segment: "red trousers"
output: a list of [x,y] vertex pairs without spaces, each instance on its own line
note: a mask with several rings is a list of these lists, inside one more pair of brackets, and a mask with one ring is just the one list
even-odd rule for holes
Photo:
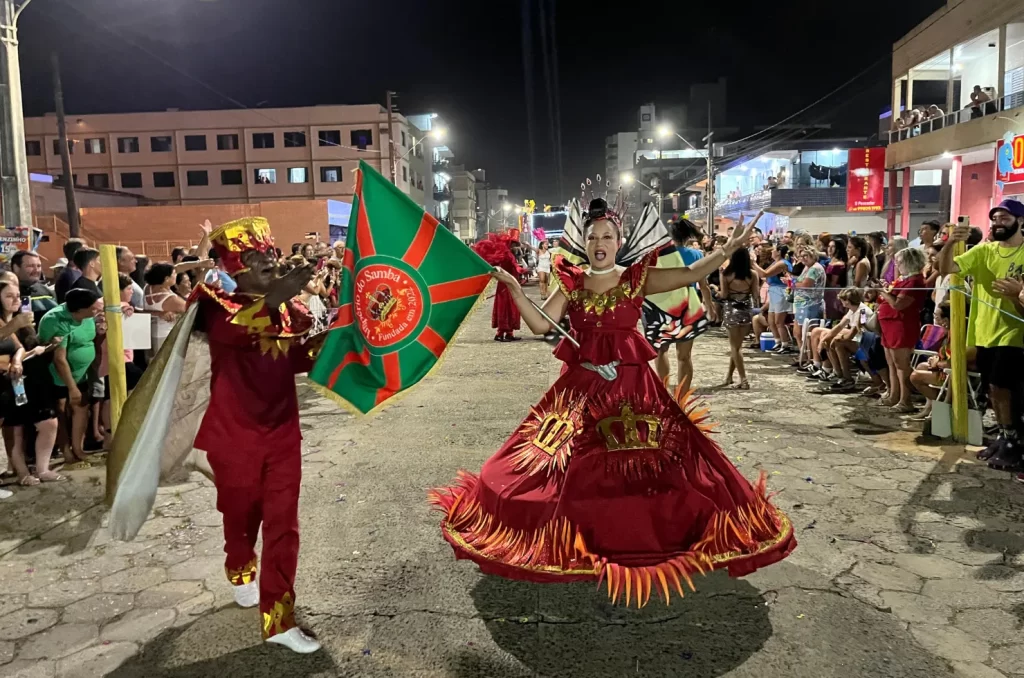
[[299,545],[298,505],[301,476],[301,457],[300,444],[272,447],[261,449],[208,451],[208,458],[214,474],[217,491],[217,507],[223,516],[226,558],[225,567],[229,579],[235,586],[255,581],[258,561],[254,550],[261,525],[263,532],[262,566],[259,581],[263,633],[265,638],[295,627],[294,608],[295,598],[294,587]]

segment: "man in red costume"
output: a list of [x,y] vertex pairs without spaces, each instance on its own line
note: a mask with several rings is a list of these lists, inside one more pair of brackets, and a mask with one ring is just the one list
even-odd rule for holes
[[[490,265],[502,268],[517,278],[520,272],[513,249],[514,243],[518,246],[518,230],[507,233],[499,234],[493,233],[486,239],[476,244],[473,249]],[[492,327],[496,330],[495,341],[508,342],[520,340],[513,334],[521,328],[521,318],[520,313],[514,302],[510,291],[505,283],[497,282],[492,315]]]
[[[237,290],[233,294],[199,283],[190,299],[200,305],[197,327],[208,334],[211,362],[210,403],[193,445],[207,453],[217,491],[217,508],[223,515],[227,577],[235,587],[235,600],[241,607],[260,607],[264,640],[303,654],[316,651],[321,645],[296,625],[294,584],[299,546],[298,505],[301,474],[300,429],[295,374],[310,370],[314,343],[305,339],[313,322],[307,309],[294,298],[312,278],[314,268],[303,264],[279,278],[269,226],[263,218],[248,218],[225,224],[209,236],[224,270],[237,281]],[[261,525],[263,532],[262,567],[257,587],[257,558],[254,550]]]

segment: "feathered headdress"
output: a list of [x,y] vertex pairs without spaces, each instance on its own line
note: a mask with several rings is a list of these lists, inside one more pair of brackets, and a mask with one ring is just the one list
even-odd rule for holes
[[[627,235],[625,243],[616,255],[617,264],[627,266],[652,251],[657,251],[672,246],[672,241],[668,230],[653,204],[648,203],[644,207],[637,222]],[[587,218],[578,200],[574,199],[568,204],[565,229],[554,252],[565,257],[569,262],[575,265],[588,264],[583,226]]]

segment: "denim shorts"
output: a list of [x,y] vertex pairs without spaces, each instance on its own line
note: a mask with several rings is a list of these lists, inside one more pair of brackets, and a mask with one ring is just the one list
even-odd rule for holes
[[787,290],[786,286],[780,285],[772,285],[768,287],[769,299],[769,313],[793,313],[792,302],[787,300]]
[[824,303],[812,303],[795,307],[794,313],[796,324],[801,325],[808,319],[819,319],[823,318],[824,310]]

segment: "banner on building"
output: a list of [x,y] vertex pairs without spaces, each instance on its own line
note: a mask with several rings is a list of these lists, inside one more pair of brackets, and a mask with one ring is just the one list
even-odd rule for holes
[[1010,131],[1005,136],[997,141],[996,156],[997,161],[996,182],[1000,186],[1006,183],[1024,182],[1024,135],[1015,135]]
[[873,148],[850,148],[848,154],[847,197],[846,212],[874,212],[884,210],[885,150],[884,146]]
[[365,162],[360,165],[344,257],[337,318],[331,326],[309,378],[320,389],[357,412],[368,413],[421,380],[437,364],[490,279],[491,267],[427,212]]

